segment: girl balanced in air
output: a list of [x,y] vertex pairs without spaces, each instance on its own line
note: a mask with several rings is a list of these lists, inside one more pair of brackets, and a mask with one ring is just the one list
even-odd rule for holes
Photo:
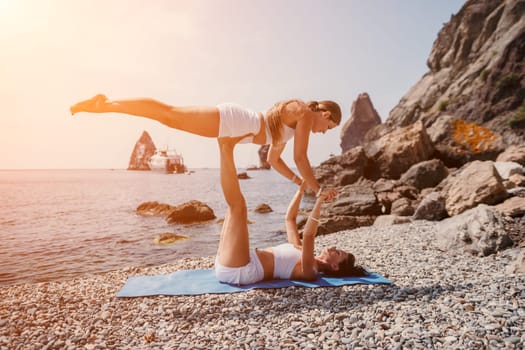
[[[310,133],[324,133],[340,124],[341,118],[341,110],[338,104],[332,101],[306,102],[295,99],[277,103],[267,111],[265,115],[250,110],[233,103],[227,103],[212,107],[184,106],[173,106],[151,99],[144,98],[125,100],[109,100],[105,95],[99,94],[90,99],[77,103],[70,108],[72,115],[80,112],[99,113],[120,113],[152,119],[172,128],[203,136],[216,138],[233,137],[241,137],[241,143],[252,143],[260,145],[269,144],[268,163],[281,175],[299,185],[304,181],[309,188],[315,193],[319,192],[320,186],[314,176],[307,154]],[[294,160],[300,175],[294,173],[281,157],[286,143],[294,137]]]

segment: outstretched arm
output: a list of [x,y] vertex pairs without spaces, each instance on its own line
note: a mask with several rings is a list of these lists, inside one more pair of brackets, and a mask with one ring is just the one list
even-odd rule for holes
[[315,267],[314,248],[315,242],[315,238],[317,231],[321,209],[322,204],[326,199],[325,195],[320,195],[317,199],[305,225],[303,232],[302,266],[302,270],[306,277],[315,278],[316,274]]
[[315,177],[307,155],[309,140],[311,129],[312,119],[305,117],[297,121],[294,138],[294,161],[302,177],[310,189],[316,193],[320,190],[320,186]]
[[298,247],[302,247],[302,243],[299,237],[299,233],[297,225],[297,215],[300,205],[303,194],[306,187],[306,183],[304,181],[294,196],[288,207],[286,214],[285,222],[287,237],[288,242]]
[[282,159],[281,156],[282,153],[286,144],[281,144],[277,145],[270,145],[267,159],[269,164],[280,174],[291,181],[298,185],[300,185],[302,181],[288,166]]

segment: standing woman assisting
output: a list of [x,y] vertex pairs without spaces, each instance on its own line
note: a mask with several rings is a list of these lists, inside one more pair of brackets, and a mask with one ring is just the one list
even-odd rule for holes
[[[318,193],[321,188],[314,176],[307,154],[310,133],[324,133],[340,124],[341,118],[341,110],[338,104],[332,101],[311,102],[307,104],[299,100],[291,100],[277,103],[269,110],[265,116],[235,104],[221,104],[215,107],[199,107],[193,106],[183,107],[171,106],[152,99],[110,100],[104,95],[99,94],[92,98],[73,105],[70,109],[72,114],[80,112],[101,113],[115,112],[153,119],[167,126],[194,134],[209,137],[238,137],[243,136],[241,143],[249,142],[261,145],[270,144],[268,156],[268,162],[275,170],[288,179],[300,186],[302,178],[314,193]],[[282,159],[281,155],[286,144],[293,136],[294,140],[294,160],[301,176],[296,175]]]
[[222,190],[228,207],[220,236],[220,240],[215,263],[215,272],[217,277],[221,282],[238,285],[249,284],[264,280],[279,279],[315,280],[319,272],[332,276],[364,276],[368,274],[363,268],[354,265],[355,259],[352,254],[333,248],[324,249],[320,255],[314,257],[314,247],[322,202],[331,198],[332,194],[321,193],[317,198],[303,231],[303,240],[301,241],[297,227],[296,219],[305,185],[303,183],[289,205],[286,216],[286,227],[288,243],[264,249],[250,249],[246,203],[240,187],[233,155],[234,147],[238,140],[234,138],[219,138],[220,158],[220,174]]

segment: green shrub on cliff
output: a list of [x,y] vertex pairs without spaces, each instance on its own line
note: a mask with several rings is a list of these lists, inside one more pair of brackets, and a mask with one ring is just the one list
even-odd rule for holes
[[515,128],[517,128],[525,126],[525,101],[521,106],[521,107],[516,110],[509,119],[509,123],[510,127]]
[[448,99],[445,99],[440,101],[437,107],[437,110],[440,112],[445,111],[448,105],[449,101]]

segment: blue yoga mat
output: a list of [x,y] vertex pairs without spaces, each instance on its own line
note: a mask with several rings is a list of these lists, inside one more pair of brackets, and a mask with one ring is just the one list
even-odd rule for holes
[[315,281],[279,280],[264,281],[253,284],[239,286],[222,283],[217,280],[213,269],[200,270],[196,270],[183,270],[164,275],[142,276],[138,276],[130,277],[125,284],[117,294],[117,297],[135,297],[161,295],[188,295],[211,294],[233,293],[245,291],[253,289],[282,288],[291,286],[295,286],[311,288],[322,287],[332,287],[356,284],[391,284],[391,281],[376,273],[372,273],[368,276],[364,277],[320,277]]

